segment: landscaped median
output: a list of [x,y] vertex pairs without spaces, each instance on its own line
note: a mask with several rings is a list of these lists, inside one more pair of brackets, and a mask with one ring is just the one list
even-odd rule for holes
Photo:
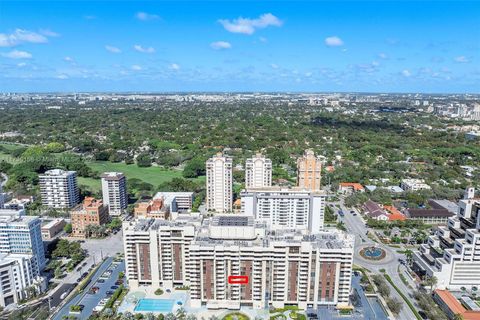
[[422,320],[422,318],[418,312],[410,301],[400,290],[394,283],[388,274],[384,274],[385,279],[387,280],[402,298],[406,303],[414,314],[415,316],[418,320]]
[[307,319],[305,315],[303,314],[303,310],[301,310],[296,306],[286,306],[283,308],[277,308],[270,311],[270,319],[273,320],[290,320],[288,319],[297,320],[305,320]]

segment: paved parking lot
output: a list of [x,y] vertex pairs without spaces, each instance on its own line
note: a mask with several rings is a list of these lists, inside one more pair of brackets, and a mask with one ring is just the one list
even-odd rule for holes
[[[61,320],[63,316],[70,314],[69,309],[71,305],[83,305],[84,307],[80,315],[76,315],[78,319],[87,319],[92,314],[93,310],[102,299],[107,297],[106,291],[115,291],[110,287],[114,286],[120,272],[125,272],[125,265],[123,261],[118,264],[112,263],[114,258],[108,258],[100,267],[92,278],[90,283],[87,286],[83,293],[80,294],[75,297],[67,304],[61,308],[54,318],[54,320]],[[109,269],[113,271],[109,278],[102,283],[98,282],[103,273]],[[98,287],[97,293],[91,294],[88,292],[94,287]]]

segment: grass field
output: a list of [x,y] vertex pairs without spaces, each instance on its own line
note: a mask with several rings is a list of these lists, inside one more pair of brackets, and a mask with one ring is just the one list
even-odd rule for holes
[[[182,177],[182,170],[165,169],[158,167],[139,167],[135,164],[128,165],[124,163],[114,163],[106,161],[91,161],[86,164],[92,169],[100,173],[112,171],[124,173],[128,180],[129,179],[136,178],[151,184],[156,188],[162,183],[170,181],[174,178],[178,177]],[[83,177],[78,177],[78,184],[85,186],[92,192],[97,192],[101,190],[101,183],[100,179],[87,178]],[[4,160],[10,163],[15,164],[21,161],[21,159],[15,158],[8,154],[0,152],[0,161]],[[0,143],[1,146],[7,149],[12,150],[23,147],[22,145],[16,145],[12,144]],[[199,177],[197,181],[205,182],[205,177]]]
[[87,165],[95,171],[99,172],[99,173],[111,171],[124,173],[128,180],[129,179],[136,178],[151,184],[155,187],[163,183],[171,180],[177,177],[182,177],[182,171],[177,170],[165,169],[157,167],[139,167],[135,164],[128,165],[124,163],[115,163],[104,161],[96,161],[94,162],[88,162]]
[[101,180],[99,179],[88,178],[82,177],[77,177],[78,181],[78,185],[85,186],[92,192],[99,192],[101,189]]

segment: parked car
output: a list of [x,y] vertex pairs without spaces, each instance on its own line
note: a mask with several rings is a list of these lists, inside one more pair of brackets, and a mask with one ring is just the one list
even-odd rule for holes
[[110,289],[114,290],[118,289],[118,286],[115,285],[110,287],[112,288]]
[[106,281],[104,279],[101,279],[97,280],[97,283],[103,283]]
[[113,295],[114,291],[108,290],[106,293],[107,296],[109,296]]

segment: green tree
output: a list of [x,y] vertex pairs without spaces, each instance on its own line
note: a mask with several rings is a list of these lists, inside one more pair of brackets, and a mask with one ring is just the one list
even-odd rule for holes
[[64,229],[63,229],[65,233],[70,234],[72,231],[72,225],[71,223],[67,223],[64,227]]
[[182,174],[184,178],[195,178],[202,175],[205,175],[206,169],[205,159],[198,157],[197,157],[187,162],[185,166]]
[[143,154],[139,154],[136,159],[137,165],[139,167],[150,167],[152,163],[152,161],[150,155],[146,153],[141,153]]

